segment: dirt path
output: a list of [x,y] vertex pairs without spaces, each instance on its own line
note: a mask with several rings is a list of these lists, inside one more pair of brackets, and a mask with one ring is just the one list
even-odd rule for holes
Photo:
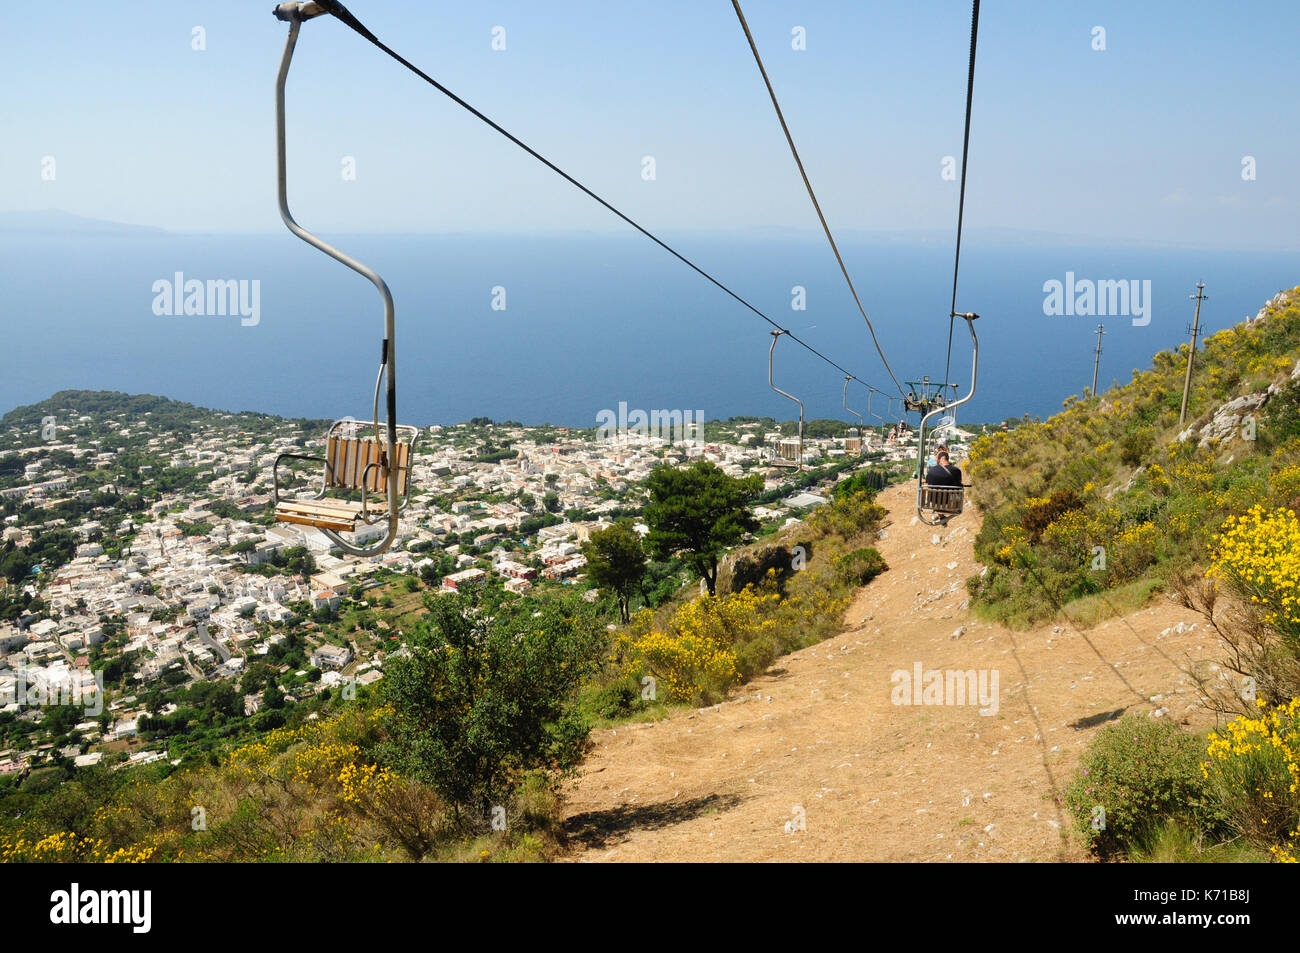
[[[1208,723],[1183,672],[1192,660],[1215,656],[1215,643],[1195,615],[1165,602],[1083,632],[1053,625],[1022,633],[978,621],[966,609],[965,579],[981,570],[971,550],[976,513],[965,514],[943,531],[913,523],[910,488],[896,486],[880,495],[892,518],[878,546],[891,568],[858,593],[845,618],[851,630],[779,660],[769,673],[743,686],[721,705],[674,715],[660,722],[601,731],[579,777],[567,792],[565,814],[575,859],[584,861],[943,860],[1083,860],[1074,840],[1061,836],[1068,822],[1059,800],[1079,756],[1111,712],[1156,710],[1198,729]],[[998,672],[997,713],[983,716],[975,705],[894,705],[892,673],[922,668]]]

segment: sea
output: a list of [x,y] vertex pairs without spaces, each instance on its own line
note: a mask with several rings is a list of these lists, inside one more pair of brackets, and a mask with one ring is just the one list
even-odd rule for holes
[[[392,290],[397,312],[395,363],[400,421],[423,426],[486,418],[590,428],[605,409],[690,410],[711,419],[742,415],[796,419],[797,405],[769,388],[770,324],[654,244],[635,234],[328,235],[329,240],[379,270]],[[68,232],[0,229],[0,411],[39,401],[64,388],[157,394],[217,409],[324,418],[368,416],[381,347],[382,311],[373,285],[285,232],[249,235],[179,235],[153,231]],[[967,238],[956,310],[976,312],[979,356],[975,397],[956,412],[958,424],[1051,414],[1090,385],[1101,324],[1100,389],[1125,382],[1157,352],[1187,341],[1197,282],[1206,283],[1199,325],[1206,335],[1254,315],[1277,291],[1300,285],[1300,253],[1176,248],[1051,239],[981,241]],[[959,397],[972,386],[972,343],[964,321],[957,322],[949,350],[952,242],[895,236],[842,240],[842,252],[890,367],[882,362],[826,243],[819,235],[690,234],[665,235],[669,242],[760,311],[880,392],[851,381],[846,403],[859,414],[898,419],[900,402],[886,399],[922,379],[955,381]],[[845,418],[844,373],[782,336],[772,356],[773,382],[803,402],[806,418]],[[245,314],[202,296],[202,314],[186,314],[182,293],[188,282],[243,282]],[[1089,305],[1078,289],[1100,282],[1125,282],[1127,304],[1112,285]],[[1052,281],[1071,292],[1066,308],[1051,302]]]

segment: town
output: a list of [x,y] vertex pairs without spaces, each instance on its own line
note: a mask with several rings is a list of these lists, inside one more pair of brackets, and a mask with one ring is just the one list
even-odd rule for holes
[[[180,762],[189,739],[175,728],[197,718],[229,732],[280,725],[284,706],[346,695],[381,679],[385,659],[402,650],[402,620],[418,615],[421,596],[491,586],[518,595],[553,586],[585,586],[582,542],[617,518],[636,518],[644,501],[643,483],[655,466],[709,460],[731,476],[764,473],[764,494],[754,513],[766,526],[778,526],[827,500],[818,490],[866,465],[902,473],[915,463],[915,434],[853,428],[835,421],[812,421],[803,439],[770,419],[710,420],[692,440],[676,443],[643,432],[495,424],[485,419],[424,429],[416,445],[411,498],[396,545],[379,557],[344,556],[316,529],[272,522],[272,467],[280,453],[309,451],[326,422],[208,411],[162,399],[67,391],[34,408],[21,408],[4,418],[2,440],[14,450],[0,456],[0,503],[4,512],[0,569],[9,583],[0,611],[0,776],[26,773],[49,761],[77,766]],[[959,451],[973,434],[953,428],[949,441]],[[353,536],[359,543],[382,531],[381,523]]]

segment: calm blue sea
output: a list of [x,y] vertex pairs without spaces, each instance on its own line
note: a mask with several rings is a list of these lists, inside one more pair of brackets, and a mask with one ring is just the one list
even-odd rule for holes
[[[415,424],[450,423],[478,416],[590,427],[604,408],[699,409],[711,418],[743,413],[793,417],[793,405],[767,389],[768,325],[640,236],[364,236],[331,238],[385,275],[397,301],[399,416]],[[79,236],[0,233],[0,411],[39,400],[64,387],[160,394],[210,407],[320,417],[367,415],[381,336],[380,309],[369,284],[285,233],[261,236]],[[1053,412],[1090,382],[1097,323],[1106,324],[1100,381],[1125,381],[1155,353],[1185,340],[1196,280],[1208,283],[1201,323],[1209,333],[1252,315],[1278,290],[1300,284],[1300,256],[1293,254],[972,243],[965,252],[958,308],[980,312],[980,390],[959,418],[971,422]],[[808,239],[682,237],[668,239],[778,321],[862,377],[885,389],[889,382],[824,241]],[[898,378],[943,377],[951,261],[948,243],[863,241],[842,248]],[[1044,316],[1044,281],[1077,278],[1151,281],[1151,322],[1136,328],[1129,317]],[[155,316],[153,284],[178,272],[188,278],[260,281],[260,322],[243,327],[238,316]],[[776,354],[776,383],[804,400],[809,418],[841,416],[842,376],[793,344],[782,340]],[[969,341],[960,325],[954,347],[953,378],[969,386]],[[807,310],[791,310],[793,286],[805,287]],[[866,410],[866,391],[850,389],[850,406]],[[492,309],[497,287],[504,289],[505,310]]]

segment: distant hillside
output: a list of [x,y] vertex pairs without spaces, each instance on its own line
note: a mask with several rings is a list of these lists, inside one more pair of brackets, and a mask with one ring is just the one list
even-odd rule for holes
[[969,583],[976,606],[987,614],[1022,625],[1052,615],[1069,603],[1083,617],[1113,614],[1138,603],[1176,574],[1202,565],[1210,542],[1227,517],[1243,514],[1256,504],[1300,508],[1300,287],[1277,295],[1252,319],[1208,337],[1197,354],[1185,429],[1178,425],[1188,346],[1156,354],[1150,370],[1135,373],[1132,382],[1095,397],[1066,399],[1064,411],[1047,420],[981,438],[972,448],[970,472],[973,497],[986,511],[976,553],[989,569]]
[[56,209],[49,210],[0,212],[0,233],[76,235],[82,234],[148,237],[160,237],[172,234],[161,228],[130,224],[83,217]]
[[53,416],[61,434],[87,427],[76,427],[81,417],[91,417],[89,430],[93,432],[98,424],[113,420],[135,425],[146,424],[157,433],[188,434],[200,429],[220,424],[227,426],[238,425],[243,429],[259,430],[288,422],[308,430],[324,429],[328,422],[306,419],[289,419],[248,411],[235,413],[210,409],[156,395],[134,395],[111,391],[64,390],[38,403],[17,407],[0,418],[0,442],[8,448],[33,446],[41,442],[40,433],[43,419]]

